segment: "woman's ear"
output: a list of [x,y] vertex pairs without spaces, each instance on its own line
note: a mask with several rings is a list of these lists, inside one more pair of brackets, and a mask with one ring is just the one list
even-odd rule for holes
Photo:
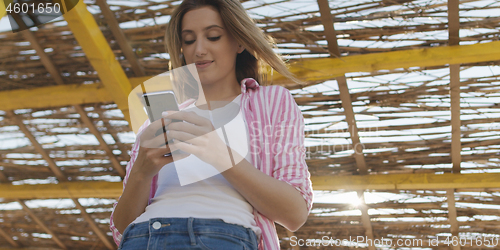
[[245,49],[242,45],[239,45],[238,50],[238,54],[242,53]]

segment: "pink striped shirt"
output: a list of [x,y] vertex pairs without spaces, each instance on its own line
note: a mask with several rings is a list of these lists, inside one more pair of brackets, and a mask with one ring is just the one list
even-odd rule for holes
[[[240,108],[249,127],[250,141],[250,148],[252,155],[252,164],[264,173],[289,184],[298,190],[307,204],[308,213],[311,209],[313,196],[310,175],[305,159],[304,132],[304,119],[298,106],[289,91],[285,88],[277,85],[267,86],[260,86],[253,78],[247,78],[241,81],[241,90],[242,94]],[[254,214],[257,225],[262,231],[262,235],[258,250],[271,250],[280,249],[279,241],[274,222],[269,219],[254,209]],[[139,149],[139,134],[150,124],[148,119],[139,129],[136,141],[132,147],[131,158],[126,167],[126,175],[123,181],[124,189],[133,165],[137,157]],[[115,202],[110,220],[110,227],[115,243],[119,246],[122,236],[113,224],[113,212],[117,204]],[[150,204],[157,188],[158,176],[154,176],[149,199]],[[180,109],[187,107],[193,101],[180,104]]]

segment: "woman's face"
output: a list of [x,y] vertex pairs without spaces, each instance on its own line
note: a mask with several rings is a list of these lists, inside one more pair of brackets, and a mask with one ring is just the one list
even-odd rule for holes
[[182,44],[182,51],[187,64],[195,63],[202,84],[229,83],[236,81],[235,67],[237,54],[242,52],[244,48],[238,45],[236,41],[227,31],[217,10],[211,6],[207,6],[186,12],[182,20],[181,34]]

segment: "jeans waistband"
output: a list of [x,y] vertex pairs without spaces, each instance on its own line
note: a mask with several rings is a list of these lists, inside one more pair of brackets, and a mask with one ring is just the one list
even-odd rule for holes
[[222,219],[207,219],[188,217],[190,218],[153,218],[148,221],[138,223],[130,224],[124,232],[123,237],[140,237],[152,234],[179,233],[185,233],[189,234],[191,242],[195,245],[195,234],[200,233],[213,233],[228,234],[238,238],[252,243],[257,242],[256,236],[252,229],[244,227],[240,225],[232,224],[224,222]]

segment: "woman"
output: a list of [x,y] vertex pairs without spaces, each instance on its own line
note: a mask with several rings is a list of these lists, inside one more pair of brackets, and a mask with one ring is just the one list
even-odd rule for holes
[[[114,206],[110,226],[116,243],[120,245],[119,249],[280,249],[274,221],[293,231],[298,230],[305,222],[312,206],[312,190],[305,158],[303,119],[300,110],[288,90],[279,86],[261,86],[256,82],[260,80],[259,63],[267,63],[283,75],[295,80],[282,61],[273,51],[270,42],[247,14],[238,0],[184,0],[174,11],[167,28],[166,45],[171,57],[171,66],[175,68],[194,63],[197,69],[203,90],[204,98],[200,98],[194,103],[182,103],[180,112],[169,112],[164,115],[167,119],[144,123],[139,132],[127,168],[123,194]],[[251,155],[240,155],[240,161],[230,163],[224,160],[232,149],[215,133],[212,121],[196,113],[201,110],[220,111],[227,107],[211,106],[216,100],[239,104],[245,121]],[[199,182],[183,186],[179,184],[173,164],[174,158],[168,154],[180,149],[201,165],[208,164],[220,170],[220,174]],[[164,126],[174,143],[161,148],[144,146],[163,140],[163,135],[154,138],[154,132]],[[188,107],[197,112],[184,112]],[[174,119],[183,120],[184,122],[169,122]]]

